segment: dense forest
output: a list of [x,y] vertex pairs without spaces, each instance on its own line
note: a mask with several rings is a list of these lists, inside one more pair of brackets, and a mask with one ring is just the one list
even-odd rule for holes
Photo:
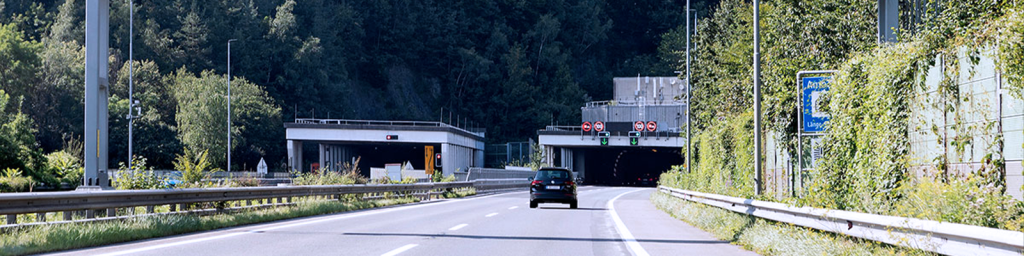
[[[400,120],[439,120],[442,109],[486,129],[489,142],[525,141],[546,124],[578,124],[580,107],[587,101],[610,99],[612,76],[671,75],[677,70],[682,42],[664,36],[684,30],[685,0],[585,0],[581,1],[437,0],[304,1],[286,0],[217,1],[149,0],[134,2],[134,96],[141,101],[134,133],[134,152],[158,168],[170,168],[172,160],[186,148],[211,151],[212,160],[220,167],[225,161],[225,100],[228,39],[238,39],[232,43],[233,164],[251,169],[262,156],[277,167],[284,156],[283,123],[299,117]],[[0,167],[26,170],[39,180],[41,172],[51,172],[56,153],[73,156],[80,154],[83,124],[84,0],[0,0],[0,65],[3,106],[0,118],[3,128]],[[112,168],[127,160],[128,94],[129,0],[112,0],[110,15],[111,56],[110,155]],[[705,16],[718,1],[694,1],[693,7]]]

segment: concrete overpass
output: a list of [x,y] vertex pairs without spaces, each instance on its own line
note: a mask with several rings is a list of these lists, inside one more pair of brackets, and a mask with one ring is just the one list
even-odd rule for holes
[[[472,131],[439,122],[353,120],[331,119],[296,119],[294,123],[285,123],[289,168],[297,170],[309,170],[311,166],[303,164],[302,143],[316,143],[318,147],[318,164],[322,167],[335,166],[343,162],[350,162],[357,157],[364,158],[362,164],[383,165],[374,161],[385,161],[396,162],[410,161],[416,169],[424,169],[425,148],[429,146],[434,148],[434,152],[442,154],[442,167],[448,175],[457,169],[466,170],[470,167],[482,167],[484,159],[485,135],[482,130]],[[366,162],[369,157],[371,163]]]

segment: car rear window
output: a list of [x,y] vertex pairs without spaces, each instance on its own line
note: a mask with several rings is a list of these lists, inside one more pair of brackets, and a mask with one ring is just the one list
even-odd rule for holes
[[539,170],[536,175],[535,179],[539,180],[556,179],[571,179],[571,173],[567,171],[561,170]]

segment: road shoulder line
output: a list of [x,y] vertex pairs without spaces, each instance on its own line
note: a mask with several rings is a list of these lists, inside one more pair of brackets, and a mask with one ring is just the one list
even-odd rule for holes
[[631,255],[642,256],[649,256],[648,252],[640,245],[618,215],[614,207],[614,204],[617,199],[627,194],[643,190],[644,189],[638,189],[626,192],[620,194],[608,201],[606,208],[609,209],[609,212],[614,222],[621,239],[627,245],[627,249],[629,250]]

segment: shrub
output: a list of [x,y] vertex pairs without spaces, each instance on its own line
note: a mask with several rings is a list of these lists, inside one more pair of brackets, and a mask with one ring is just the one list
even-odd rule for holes
[[208,153],[209,149],[198,153],[193,150],[186,147],[183,154],[177,155],[174,163],[175,169],[182,172],[180,183],[175,187],[211,187],[216,185],[209,181],[213,173],[221,171],[218,167],[211,169],[212,164],[209,160]]
[[[82,184],[82,178],[84,174],[84,169],[79,158],[71,153],[63,150],[50,153],[45,156],[48,168],[50,168],[51,172],[58,176],[58,182],[68,184],[72,189]],[[61,184],[53,184],[58,186]]]
[[3,174],[0,178],[0,192],[30,192],[35,183],[31,177],[27,177],[22,174],[21,170],[8,168],[3,171]]
[[167,188],[167,179],[160,177],[152,171],[152,168],[146,166],[146,158],[142,157],[133,157],[134,159],[131,167],[127,167],[123,162],[119,164],[119,173],[114,182],[115,189],[124,190],[149,189],[156,189]]

